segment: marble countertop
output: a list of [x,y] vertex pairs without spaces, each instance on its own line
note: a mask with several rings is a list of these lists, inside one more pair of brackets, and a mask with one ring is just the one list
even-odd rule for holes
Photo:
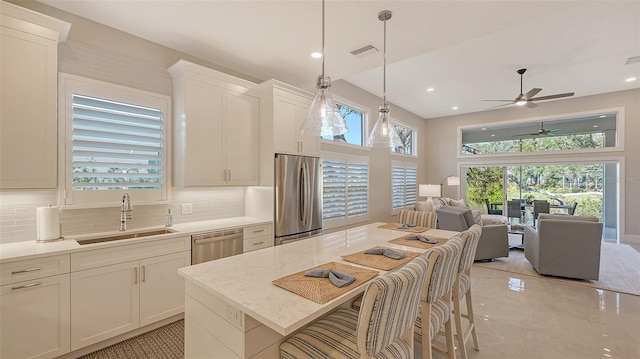
[[[324,304],[318,304],[272,284],[273,280],[332,261],[353,264],[342,260],[341,256],[361,251],[379,245],[411,251],[422,252],[422,249],[388,243],[388,241],[408,234],[407,232],[376,228],[383,223],[375,223],[367,225],[301,240],[287,244],[259,250],[179,269],[179,274],[189,281],[264,324],[279,333],[286,336],[315,319],[331,311],[343,303],[355,297],[364,291],[366,283],[343,295]],[[459,232],[439,230],[428,230],[428,234],[440,237],[450,238]]]
[[176,232],[167,234],[157,235],[140,238],[125,239],[114,241],[81,245],[75,239],[92,238],[132,232],[138,232],[153,229],[166,228],[164,227],[143,228],[121,232],[116,231],[112,232],[95,233],[84,235],[77,235],[71,236],[59,241],[40,243],[33,240],[0,244],[0,263],[10,262],[27,259],[32,259],[52,255],[65,254],[76,252],[145,242],[179,236],[189,235],[206,231],[243,227],[260,224],[270,223],[272,221],[250,217],[233,217],[228,218],[177,224],[169,228]]

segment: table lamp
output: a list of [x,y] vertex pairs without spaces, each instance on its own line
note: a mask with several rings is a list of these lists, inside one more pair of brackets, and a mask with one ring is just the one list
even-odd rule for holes
[[432,197],[440,197],[441,195],[441,185],[424,184],[420,184],[422,185],[419,185],[418,195],[422,197],[428,197],[427,200],[427,207],[429,208],[433,208],[433,202]]

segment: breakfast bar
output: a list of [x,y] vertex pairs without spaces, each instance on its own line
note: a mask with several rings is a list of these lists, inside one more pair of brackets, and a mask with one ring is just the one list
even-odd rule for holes
[[[348,291],[334,299],[321,304],[279,287],[271,283],[275,280],[331,262],[335,262],[370,269],[344,260],[342,256],[366,250],[378,246],[412,252],[423,252],[421,248],[396,244],[389,241],[411,234],[406,231],[378,228],[384,223],[374,223],[294,242],[179,269],[179,274],[185,278],[185,358],[279,358],[279,343],[287,336],[306,325],[342,305],[348,305],[355,297],[364,292],[367,283],[353,283]],[[459,232],[429,229],[423,235],[447,239],[452,237]],[[375,269],[380,273],[386,272]]]

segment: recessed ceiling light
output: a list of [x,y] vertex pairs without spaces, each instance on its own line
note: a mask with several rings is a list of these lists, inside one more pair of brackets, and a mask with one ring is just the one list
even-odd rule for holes
[[593,125],[593,128],[597,128],[600,126],[596,125]]
[[322,53],[318,52],[313,52],[312,54],[311,52],[311,57],[317,59],[321,58],[322,57]]
[[605,116],[607,115],[601,115],[598,117],[603,118],[607,117]]
[[429,88],[428,87],[427,92],[432,92],[436,89],[432,88]]
[[624,80],[627,82],[632,82],[636,80],[636,77],[631,77]]
[[486,127],[484,127],[480,129],[484,131],[485,129],[486,131]]
[[495,137],[495,134],[492,134],[491,137]]
[[451,108],[454,110],[458,110],[458,106],[455,106]]

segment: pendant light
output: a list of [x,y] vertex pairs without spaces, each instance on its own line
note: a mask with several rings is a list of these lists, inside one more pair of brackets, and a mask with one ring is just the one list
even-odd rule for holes
[[392,16],[392,12],[388,10],[383,10],[378,15],[378,19],[384,22],[384,35],[383,58],[383,102],[379,108],[379,117],[373,128],[373,129],[367,140],[367,147],[373,147],[390,148],[404,146],[394,126],[391,122],[389,115],[389,108],[386,102],[386,23]]
[[316,84],[316,93],[306,118],[299,129],[302,134],[316,136],[333,136],[345,134],[349,131],[345,120],[341,115],[337,106],[329,90],[331,83],[330,76],[325,76],[324,69],[324,58],[325,12],[325,0],[322,1],[322,73],[318,76]]

